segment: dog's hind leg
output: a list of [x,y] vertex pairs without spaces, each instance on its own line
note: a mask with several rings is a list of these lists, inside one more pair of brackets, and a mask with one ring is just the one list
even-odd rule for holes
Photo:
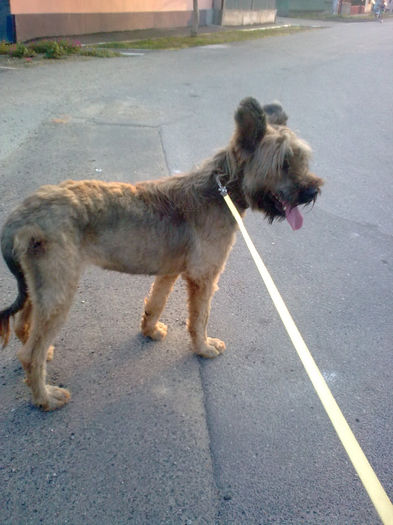
[[[15,330],[16,335],[23,344],[27,342],[29,335],[31,326],[32,318],[32,305],[30,299],[28,299],[25,304],[21,312],[18,313],[16,317]],[[46,361],[50,361],[53,359],[54,351],[54,346],[50,345],[47,351]]]
[[16,335],[23,344],[27,342],[29,336],[31,324],[32,306],[30,299],[27,300],[22,310],[16,315],[15,330]]
[[46,305],[40,298],[33,302],[32,323],[28,339],[22,349],[18,352],[18,356],[26,372],[26,382],[32,392],[33,403],[37,406],[45,410],[53,410],[59,408],[70,400],[70,393],[66,389],[46,384],[46,362],[49,348],[53,340],[63,325],[67,314],[71,304],[75,289],[70,282],[70,288],[65,297],[62,293],[61,299],[54,303],[46,301]]
[[194,279],[184,274],[188,286],[189,304],[189,313],[188,328],[192,341],[194,352],[202,357],[213,358],[224,352],[225,348],[225,343],[219,339],[207,337],[207,326],[210,310],[210,306],[212,297],[217,288],[216,284],[219,276],[205,276],[201,278]]
[[70,398],[70,394],[66,389],[46,384],[46,360],[50,346],[63,324],[72,302],[73,297],[77,287],[81,270],[79,259],[70,248],[68,250],[54,244],[46,246],[39,252],[27,253],[23,261],[23,266],[28,287],[32,310],[30,315],[31,323],[28,339],[17,354],[26,372],[26,382],[32,392],[33,403],[45,410],[53,410],[67,403]]
[[70,398],[70,394],[66,389],[46,384],[46,357],[49,344],[53,339],[63,323],[59,323],[59,319],[53,318],[42,322],[38,319],[34,319],[30,337],[25,345],[18,354],[20,360],[26,371],[26,383],[30,388],[32,392],[33,403],[37,406],[46,410],[52,410],[60,407],[66,403]]
[[155,340],[161,340],[167,335],[167,326],[158,320],[165,306],[168,297],[173,288],[178,275],[175,275],[171,275],[157,276],[151,288],[149,295],[145,300],[145,309],[142,319],[141,328],[143,335]]
[[[22,343],[24,345],[21,350],[17,354],[20,361],[27,374],[30,373],[31,352],[28,351],[26,352],[25,346],[29,338],[30,333],[31,329],[32,317],[32,303],[28,298],[22,310],[16,315],[15,328],[15,333],[18,338]],[[26,377],[26,383],[28,380]]]

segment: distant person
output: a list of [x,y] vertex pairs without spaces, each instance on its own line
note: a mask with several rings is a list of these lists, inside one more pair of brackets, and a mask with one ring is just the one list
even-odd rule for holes
[[374,5],[373,8],[375,15],[376,19],[378,19],[382,24],[383,20],[383,15],[385,11],[386,7],[386,0],[377,0]]

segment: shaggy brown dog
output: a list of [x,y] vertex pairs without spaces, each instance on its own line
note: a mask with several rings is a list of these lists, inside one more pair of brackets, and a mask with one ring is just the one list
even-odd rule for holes
[[157,275],[146,302],[141,326],[143,334],[155,340],[164,338],[168,329],[159,319],[173,285],[180,274],[187,281],[189,297],[189,315],[188,328],[195,354],[212,359],[224,351],[226,345],[218,339],[207,337],[206,330],[212,296],[234,240],[237,226],[218,190],[217,177],[225,186],[242,215],[248,207],[262,211],[270,221],[286,217],[294,228],[299,227],[300,214],[295,206],[314,202],[323,180],[310,173],[308,163],[311,149],[285,126],[270,125],[262,108],[255,99],[247,98],[241,102],[235,114],[236,128],[229,146],[189,174],[173,176],[156,181],[141,182],[135,185],[94,181],[67,181],[57,185],[41,187],[10,215],[3,229],[1,243],[3,256],[18,285],[18,297],[10,307],[0,312],[0,336],[5,347],[10,335],[10,318],[16,314],[15,332],[23,344],[18,356],[26,372],[26,381],[31,389],[34,404],[46,410],[58,409],[70,399],[68,390],[46,384],[46,360],[53,355],[52,342],[65,320],[85,265],[94,264],[106,269],[133,274]]

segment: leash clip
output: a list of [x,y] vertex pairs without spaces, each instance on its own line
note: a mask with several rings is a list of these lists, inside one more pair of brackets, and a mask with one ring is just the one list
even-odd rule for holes
[[218,190],[222,197],[224,197],[228,195],[228,192],[226,186],[223,186],[220,180],[220,176],[218,173],[216,176],[216,181],[218,186]]

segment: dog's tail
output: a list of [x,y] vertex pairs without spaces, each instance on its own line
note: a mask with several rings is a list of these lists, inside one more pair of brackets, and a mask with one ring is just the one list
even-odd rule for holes
[[26,282],[22,268],[13,249],[14,240],[13,235],[7,235],[7,229],[5,228],[2,235],[1,244],[2,253],[5,261],[8,267],[15,277],[17,281],[18,291],[18,296],[12,305],[0,312],[0,339],[4,348],[8,343],[10,335],[10,318],[22,309],[28,297],[28,292]]

